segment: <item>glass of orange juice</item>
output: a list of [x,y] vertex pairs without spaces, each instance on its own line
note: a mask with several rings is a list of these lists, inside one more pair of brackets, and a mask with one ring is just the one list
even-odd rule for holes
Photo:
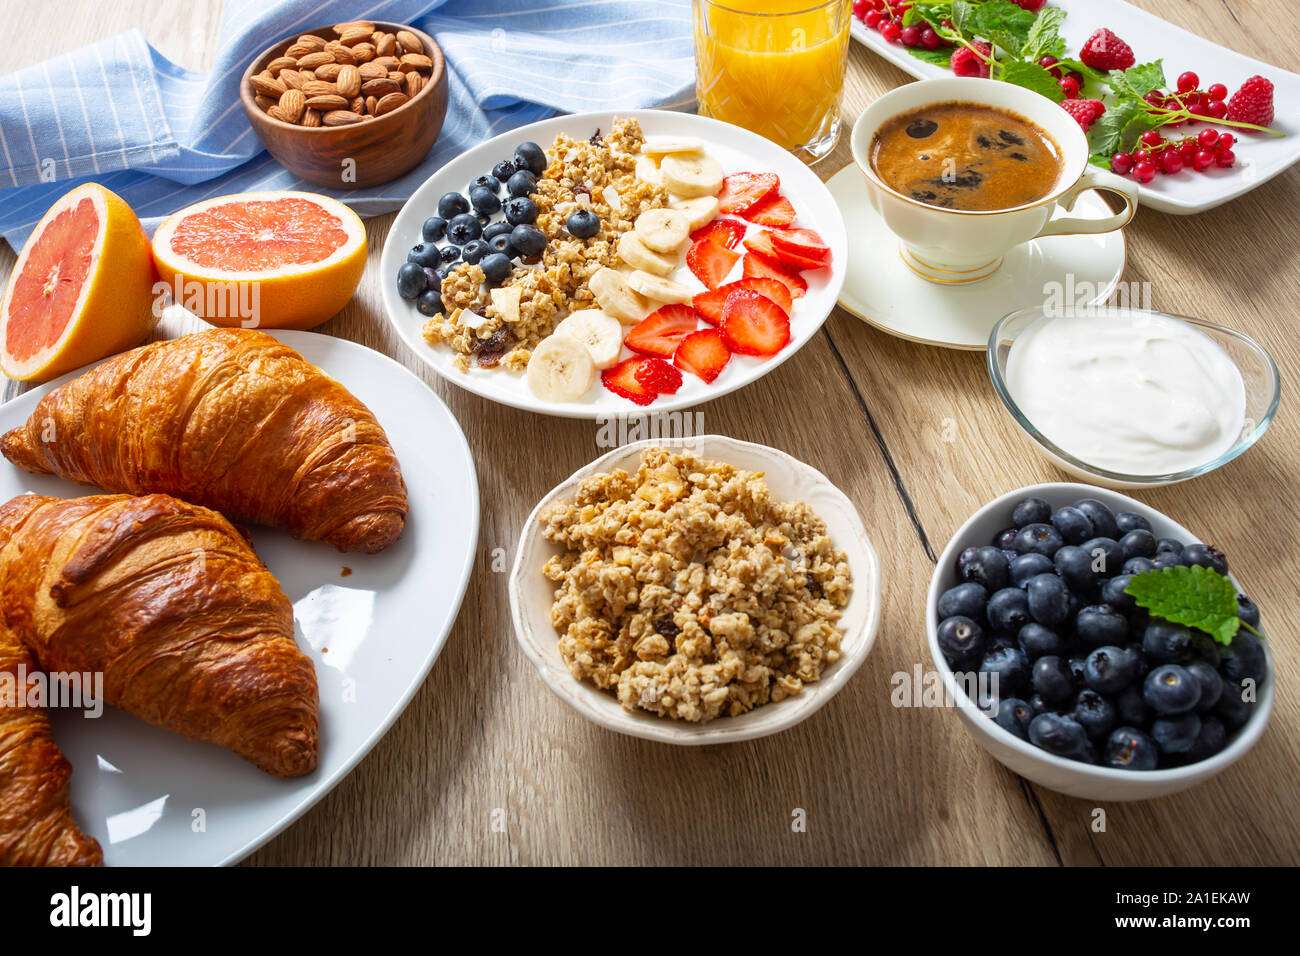
[[747,128],[798,154],[809,164],[825,156],[834,146],[840,131],[840,102],[846,68],[852,0],[693,0],[697,88],[700,114]]

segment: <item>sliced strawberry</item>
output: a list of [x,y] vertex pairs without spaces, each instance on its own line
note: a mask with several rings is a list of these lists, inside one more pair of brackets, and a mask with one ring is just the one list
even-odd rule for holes
[[744,278],[738,282],[740,286],[754,290],[775,302],[789,316],[793,306],[792,296],[789,288],[782,282],[775,278],[755,277]]
[[729,294],[724,304],[721,329],[725,344],[735,353],[762,356],[776,355],[790,340],[789,319],[776,303],[752,289],[738,289]]
[[815,231],[807,229],[793,228],[772,231],[772,242],[778,253],[805,258],[826,265],[830,264],[831,250]]
[[720,324],[722,316],[722,309],[727,295],[735,289],[741,287],[742,279],[723,285],[716,289],[697,294],[692,299],[692,306],[704,321],[715,326]]
[[758,254],[750,254],[745,256],[742,264],[743,274],[746,278],[763,278],[777,280],[786,286],[792,299],[801,297],[806,293],[807,284],[802,276],[785,268],[774,260]]
[[657,394],[673,394],[682,386],[683,380],[681,373],[671,365],[659,358],[651,358],[646,360],[635,370],[634,375],[636,381]]
[[717,329],[711,328],[694,332],[684,338],[673,357],[674,365],[694,374],[707,383],[713,382],[730,360],[731,354],[724,341],[722,332]]
[[792,203],[786,198],[777,194],[773,194],[746,212],[744,217],[752,222],[765,226],[782,227],[788,227],[795,219],[796,213]]
[[692,273],[705,285],[711,289],[717,288],[726,278],[740,257],[740,253],[733,251],[714,239],[706,239],[695,243],[687,252],[686,262]]
[[648,316],[632,328],[625,337],[624,344],[633,351],[644,355],[671,358],[682,338],[697,328],[698,316],[695,310],[689,305],[673,303],[665,305]]
[[716,218],[690,234],[690,238],[693,243],[708,239],[712,239],[719,242],[729,249],[735,249],[745,235],[747,227],[743,222],[734,219]]
[[633,356],[601,372],[601,379],[603,386],[612,392],[642,406],[651,404],[657,396],[656,392],[640,382],[636,374],[642,365],[651,360],[641,357]]
[[725,177],[722,190],[718,197],[720,203],[719,210],[724,213],[744,214],[779,190],[780,183],[777,175],[773,173],[742,172]]
[[744,239],[744,245],[748,250],[764,257],[775,263],[780,263],[781,259],[773,241],[773,230],[763,230],[757,234],[749,236]]

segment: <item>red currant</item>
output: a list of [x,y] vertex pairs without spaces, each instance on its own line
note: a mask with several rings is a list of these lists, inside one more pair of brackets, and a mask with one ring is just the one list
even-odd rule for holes
[[1200,81],[1198,75],[1194,72],[1188,71],[1181,74],[1177,79],[1177,89],[1179,93],[1187,93],[1196,90],[1199,86]]
[[1197,135],[1197,143],[1201,146],[1207,148],[1213,147],[1219,141],[1219,134],[1217,130],[1211,129],[1204,129]]
[[904,46],[913,47],[920,43],[921,29],[914,25],[902,28],[899,39]]
[[1132,155],[1122,151],[1114,154],[1111,158],[1111,167],[1112,171],[1119,175],[1125,175],[1132,169],[1134,162]]
[[1235,136],[1227,131],[1219,134],[1216,146],[1221,149],[1231,149],[1235,143]]
[[871,10],[866,13],[864,20],[865,25],[872,29],[879,29],[884,19],[883,14],[877,10]]
[[1143,95],[1143,99],[1150,105],[1160,107],[1164,105],[1163,97],[1158,93],[1154,91],[1151,91]]
[[1078,97],[1079,93],[1079,82],[1071,76],[1067,76],[1058,82],[1058,84],[1064,93],[1067,99],[1074,99]]
[[1060,69],[1055,66],[1059,61],[1058,58],[1049,55],[1042,57],[1039,61],[1039,65],[1048,71],[1054,77],[1059,80],[1063,77]]
[[1147,149],[1138,149],[1132,153],[1135,164],[1147,163],[1151,162],[1153,155],[1151,151]]
[[1222,100],[1211,100],[1203,104],[1203,114],[1215,119],[1222,119],[1226,116],[1228,109],[1227,104]]
[[1164,173],[1172,175],[1181,172],[1184,166],[1184,163],[1178,151],[1174,150],[1166,150],[1161,154],[1160,161],[1161,167]]
[[1179,144],[1178,149],[1178,153],[1185,167],[1193,164],[1198,150],[1198,145],[1195,140],[1189,139]]
[[1140,138],[1142,143],[1149,147],[1157,147],[1162,144],[1163,138],[1157,130],[1148,130],[1142,134]]
[[866,14],[870,8],[869,0],[854,0],[852,7],[852,12],[854,17],[860,20],[865,20]]
[[1233,166],[1235,162],[1235,154],[1230,150],[1220,150],[1216,151],[1214,159],[1215,165],[1220,168],[1229,168]]
[[880,28],[880,33],[885,40],[890,43],[898,43],[901,35],[902,29],[896,21],[891,20],[882,24]]
[[1215,164],[1215,155],[1211,150],[1202,149],[1196,153],[1193,165],[1196,170],[1202,172]]
[[1154,179],[1156,172],[1156,168],[1154,164],[1148,161],[1145,161],[1136,163],[1132,170],[1133,177],[1140,183],[1147,183]]
[[1228,93],[1228,89],[1223,83],[1215,83],[1210,86],[1206,92],[1209,98],[1213,101],[1221,101],[1226,100]]
[[931,50],[937,49],[942,43],[942,39],[932,27],[928,26],[922,30],[920,39],[922,44],[926,49]]

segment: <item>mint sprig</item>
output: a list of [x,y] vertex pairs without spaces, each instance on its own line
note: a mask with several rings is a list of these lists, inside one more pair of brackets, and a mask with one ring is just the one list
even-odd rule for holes
[[1230,645],[1239,628],[1245,628],[1253,634],[1260,636],[1253,628],[1241,621],[1238,615],[1237,592],[1232,581],[1212,568],[1182,565],[1135,574],[1124,591],[1140,606],[1166,620],[1208,633],[1220,644]]

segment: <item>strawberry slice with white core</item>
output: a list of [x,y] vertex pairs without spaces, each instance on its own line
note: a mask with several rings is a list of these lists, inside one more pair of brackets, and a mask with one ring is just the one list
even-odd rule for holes
[[638,380],[637,373],[649,359],[635,355],[601,372],[601,384],[611,392],[642,406],[651,404],[659,394]]
[[792,228],[788,229],[773,230],[771,234],[772,242],[778,254],[801,258],[818,262],[825,266],[830,265],[831,253],[830,248],[815,231],[808,229]]
[[624,340],[624,344],[633,351],[645,355],[663,358],[671,358],[681,340],[697,328],[699,316],[691,306],[683,304],[668,304],[653,312],[630,330]]
[[715,239],[705,239],[695,243],[687,252],[686,263],[691,272],[708,288],[713,289],[724,283],[741,254],[734,251]]
[[708,239],[719,242],[729,249],[735,249],[744,237],[747,230],[745,223],[734,219],[717,218],[689,234],[692,244]]
[[785,285],[792,299],[801,297],[807,292],[807,283],[797,272],[786,269],[773,260],[761,255],[751,254],[745,256],[742,265],[743,275],[747,278],[764,278],[776,280]]
[[763,357],[774,355],[788,344],[790,337],[789,319],[776,303],[751,289],[738,289],[729,294],[724,304],[721,328],[724,341],[732,352]]
[[780,184],[778,176],[772,173],[741,172],[724,177],[722,191],[718,194],[720,212],[743,215],[779,191]]
[[791,202],[785,197],[773,194],[748,211],[745,215],[746,219],[760,225],[775,227],[789,227],[796,218],[796,212]]
[[691,372],[707,383],[713,382],[729,362],[731,353],[724,341],[723,333],[714,327],[692,333],[684,338],[673,357],[673,363],[679,368]]

